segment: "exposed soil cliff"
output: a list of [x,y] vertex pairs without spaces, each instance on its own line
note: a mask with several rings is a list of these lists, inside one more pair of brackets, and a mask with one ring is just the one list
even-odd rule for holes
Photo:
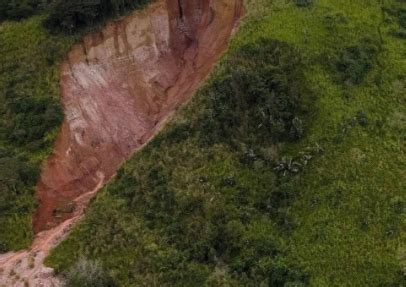
[[65,119],[56,143],[54,153],[44,166],[37,190],[39,206],[34,219],[34,227],[37,237],[30,251],[0,255],[0,286],[23,286],[26,281],[32,286],[57,286],[60,282],[52,276],[52,271],[43,266],[43,261],[51,249],[61,241],[74,223],[81,217],[89,201],[96,193],[115,173],[122,163],[134,152],[150,140],[177,109],[190,98],[209,73],[227,47],[227,43],[243,12],[243,0],[159,0],[144,10],[109,24],[100,32],[89,35],[80,43],[74,46],[61,67],[60,78]]
[[34,227],[36,232],[51,228],[71,217],[75,208],[73,199],[93,189],[99,182],[101,175],[107,180],[113,175],[124,160],[153,136],[171,114],[183,103],[189,99],[224,51],[233,29],[242,12],[241,0],[167,0],[159,1],[146,10],[107,25],[100,33],[91,34],[73,48],[61,69],[61,80],[62,98],[66,118],[56,144],[55,153],[45,165],[38,188],[38,198],[40,205],[35,217]]

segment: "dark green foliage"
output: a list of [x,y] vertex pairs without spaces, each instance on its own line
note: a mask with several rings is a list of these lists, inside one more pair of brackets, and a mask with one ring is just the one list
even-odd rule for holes
[[392,34],[395,38],[396,37],[402,39],[406,39],[406,30],[397,30],[399,31],[393,31]]
[[8,112],[10,116],[10,120],[5,127],[9,131],[5,135],[7,139],[20,146],[22,145],[26,146],[30,149],[35,149],[41,146],[41,142],[47,132],[59,125],[62,122],[63,116],[61,108],[58,102],[51,98],[45,98],[17,97],[12,95],[8,100],[10,101]]
[[53,30],[57,30],[69,33],[73,33],[80,29],[96,24],[112,16],[116,16],[125,12],[130,9],[135,9],[149,2],[148,0],[73,0],[69,1],[61,0],[55,0],[49,7],[49,17],[45,22],[45,26]]
[[308,7],[312,5],[313,5],[313,0],[294,0],[294,2],[297,6],[302,8],[304,7]]
[[39,11],[41,6],[40,4],[40,0],[0,0],[0,22],[3,20],[18,20],[29,17],[35,14]]
[[329,12],[324,16],[323,23],[325,26],[329,31],[333,31],[337,29],[337,27],[342,26],[348,23],[349,21],[346,16],[342,13],[338,12]]
[[359,125],[363,126],[364,127],[365,127],[369,125],[369,121],[367,115],[362,111],[358,111],[356,117],[357,120]]
[[230,68],[225,71],[214,80],[209,91],[203,92],[209,101],[208,106],[210,107],[204,115],[200,124],[204,141],[213,143],[219,140],[228,141],[235,139],[248,143],[252,140],[260,141],[265,143],[297,140],[302,137],[304,130],[302,118],[304,110],[302,103],[304,98],[308,97],[308,91],[303,83],[304,79],[301,70],[301,61],[297,51],[287,43],[275,40],[261,39],[256,42],[243,46],[237,54],[231,56],[229,60]]
[[345,48],[339,53],[335,62],[335,67],[338,72],[340,76],[340,80],[347,85],[358,85],[362,83],[364,79],[367,75],[374,65],[376,55],[378,51],[377,47],[372,43],[366,41],[361,44],[357,46],[353,46]]
[[282,263],[279,262],[273,266],[269,274],[268,285],[266,286],[273,287],[277,287],[281,286],[288,287],[301,287],[308,286],[308,279],[306,275],[296,269],[295,269]]
[[406,29],[406,6],[404,2],[402,1],[398,1],[396,2],[389,2],[388,5],[384,7],[385,12],[386,12],[390,15],[395,17],[401,28]]
[[391,20],[395,21],[398,25],[398,27],[392,31],[392,35],[398,38],[405,39],[406,37],[406,4],[404,1],[400,0],[398,1],[388,1],[382,8],[386,15],[392,17],[392,19],[387,21],[391,21]]
[[[395,10],[395,14],[397,18],[400,28],[398,31],[394,32],[394,34],[396,37],[405,39],[406,37],[406,7],[404,8],[397,8],[399,9]],[[397,5],[402,5],[401,3]],[[405,7],[405,4],[402,4],[404,5]]]
[[85,27],[94,23],[101,17],[101,5],[100,1],[95,1],[91,0],[87,1],[77,0],[71,1],[57,0],[52,3],[49,10],[50,10],[49,16],[45,23],[46,27],[53,29],[59,29],[71,33],[77,30],[77,29]]
[[403,10],[400,10],[399,14],[400,14],[398,18],[399,24],[403,29],[406,29],[406,9],[401,9]]
[[32,223],[31,216],[36,206],[34,191],[40,170],[41,162],[50,152],[58,129],[63,119],[63,115],[59,100],[58,69],[60,61],[70,45],[70,38],[51,36],[42,26],[42,17],[34,17],[21,22],[3,24],[0,34],[0,167],[0,242],[1,248],[9,250],[23,248],[30,244],[32,237]]
[[[4,149],[0,149],[0,232],[3,236],[0,237],[0,252],[9,251],[12,245],[6,238],[4,232],[9,232],[8,227],[10,218],[31,213],[35,209],[35,204],[32,198],[34,191],[33,185],[35,186],[39,171],[36,165],[29,163],[26,158],[20,155],[16,155],[12,150],[8,150]],[[28,241],[31,239],[29,234],[23,234],[24,240]],[[22,229],[23,225],[18,227]]]
[[[31,165],[26,161],[28,159],[16,155],[9,151],[2,149],[0,157],[0,170],[2,171],[0,175],[0,188],[1,192],[0,196],[12,196],[13,192],[18,193],[15,195],[18,195],[20,189],[25,185],[31,186],[35,185],[38,173],[37,169]],[[6,200],[1,200],[0,203],[2,212],[7,210],[6,206],[10,204],[10,201]],[[11,205],[8,207],[14,208],[17,206]]]

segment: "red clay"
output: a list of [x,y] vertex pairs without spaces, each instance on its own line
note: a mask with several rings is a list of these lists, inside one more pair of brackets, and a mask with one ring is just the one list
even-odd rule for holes
[[112,177],[120,166],[129,156],[152,138],[179,106],[191,98],[201,82],[206,78],[227,47],[228,41],[243,11],[242,0],[161,0],[142,11],[109,24],[100,32],[89,35],[80,43],[74,46],[60,70],[62,101],[65,113],[65,120],[55,145],[54,153],[44,165],[41,178],[38,184],[37,195],[39,206],[34,219],[34,229],[36,233],[52,228],[73,217],[82,206],[77,206],[77,198],[95,189],[103,180],[103,184]]

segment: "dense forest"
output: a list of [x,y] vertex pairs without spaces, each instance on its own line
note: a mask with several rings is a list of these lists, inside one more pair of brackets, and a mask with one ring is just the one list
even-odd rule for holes
[[[406,251],[405,246],[406,202],[405,195],[406,83],[405,43],[406,35],[406,4],[404,0],[374,1],[350,0],[333,0],[255,1],[246,1],[246,16],[228,51],[212,75],[191,101],[155,139],[127,162],[91,204],[84,219],[60,246],[53,251],[46,263],[67,279],[66,286],[380,286],[406,286]],[[33,194],[41,163],[49,154],[63,116],[58,97],[58,65],[70,46],[86,32],[111,18],[143,5],[145,1],[62,1],[0,0],[0,44],[0,252],[27,247],[32,240],[31,215],[36,205]]]

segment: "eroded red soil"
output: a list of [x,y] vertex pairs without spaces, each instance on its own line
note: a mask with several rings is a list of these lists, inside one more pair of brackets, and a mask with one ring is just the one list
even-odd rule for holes
[[123,161],[151,138],[178,107],[190,98],[199,85],[207,76],[227,46],[228,41],[236,24],[242,13],[242,0],[168,0],[157,2],[143,11],[107,25],[101,32],[88,35],[82,42],[73,47],[61,69],[61,78],[62,100],[66,118],[56,143],[54,155],[50,158],[44,167],[37,194],[40,205],[35,216],[34,227],[36,232],[51,228],[72,217],[75,209],[74,199],[97,186],[102,176],[106,180],[112,177]]

